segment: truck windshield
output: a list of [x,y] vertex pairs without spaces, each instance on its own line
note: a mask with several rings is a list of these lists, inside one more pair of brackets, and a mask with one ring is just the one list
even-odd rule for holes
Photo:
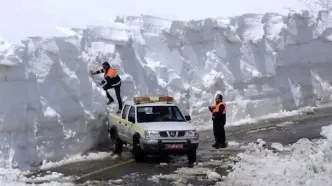
[[146,122],[161,122],[165,121],[170,122],[180,122],[185,121],[185,119],[181,113],[181,112],[177,106],[139,106],[141,107],[137,107],[137,122],[141,123]]

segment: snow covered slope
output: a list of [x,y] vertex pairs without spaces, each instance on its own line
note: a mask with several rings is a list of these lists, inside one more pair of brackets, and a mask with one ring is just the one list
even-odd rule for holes
[[108,139],[102,122],[106,108],[104,92],[97,88],[95,82],[99,82],[100,77],[90,78],[87,71],[99,69],[102,62],[108,60],[118,69],[123,80],[122,93],[125,101],[136,95],[167,94],[174,96],[185,113],[190,112],[196,125],[202,125],[211,119],[207,108],[213,102],[214,96],[218,91],[222,92],[228,105],[227,115],[229,124],[243,119],[258,117],[287,110],[293,110],[309,106],[318,106],[331,102],[331,72],[332,66],[330,12],[311,13],[305,11],[285,16],[269,13],[263,15],[248,14],[228,19],[209,19],[194,21],[171,21],[151,16],[131,17],[118,17],[109,27],[91,26],[86,29],[72,29],[67,37],[54,37],[48,38],[34,37],[24,40],[22,46],[13,46],[0,40],[0,127],[1,131],[0,158],[1,166],[16,166],[22,169],[37,165],[44,159],[60,160],[63,156],[81,152]]
[[[279,143],[273,143],[271,146],[277,150],[277,153],[262,147],[262,143],[257,144],[251,143],[247,146],[244,147],[246,151],[237,155],[238,163],[230,165],[233,170],[228,175],[223,182],[216,183],[215,186],[247,185],[245,186],[258,185],[304,185],[308,186],[315,185],[332,185],[331,173],[332,173],[331,151],[332,139],[332,125],[322,127],[321,136],[327,139],[309,140],[304,138],[291,145],[284,146]],[[259,141],[265,143],[263,140]]]

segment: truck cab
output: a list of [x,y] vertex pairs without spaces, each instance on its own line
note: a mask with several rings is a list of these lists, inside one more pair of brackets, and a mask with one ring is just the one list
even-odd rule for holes
[[184,116],[176,104],[174,104],[174,99],[169,96],[162,96],[160,97],[135,97],[133,101],[129,101],[125,102],[122,110],[119,115],[113,114],[109,114],[108,121],[108,130],[114,146],[113,152],[117,153],[121,153],[122,151],[123,144],[131,144],[133,147],[133,151],[136,162],[144,160],[144,155],[153,154],[177,154],[182,153],[187,154],[189,162],[196,162],[196,150],[199,144],[198,133],[194,127],[190,122],[190,116]]

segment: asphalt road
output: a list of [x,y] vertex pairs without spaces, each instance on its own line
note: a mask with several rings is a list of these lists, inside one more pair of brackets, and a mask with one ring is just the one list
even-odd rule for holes
[[[188,165],[186,156],[182,156],[176,157],[172,156],[167,159],[156,157],[148,157],[145,163],[135,163],[132,158],[132,155],[129,148],[123,148],[125,149],[121,157],[115,158],[112,156],[103,160],[90,161],[70,164],[55,168],[39,172],[38,174],[46,174],[46,171],[57,172],[62,173],[66,176],[72,176],[76,177],[75,183],[78,185],[130,185],[136,186],[169,185],[172,178],[161,180],[158,184],[150,180],[153,175],[168,174],[175,174],[174,172],[180,168],[188,168],[188,172],[192,166],[203,168],[212,168],[221,175],[227,175],[227,167],[224,167],[222,162],[233,161],[228,158],[242,151],[239,148],[230,146],[229,148],[218,150],[212,150],[211,146],[212,142],[212,131],[205,131],[200,134],[201,142],[199,146],[197,164],[195,165]],[[226,130],[228,141],[235,141],[241,144],[246,144],[251,142],[255,142],[260,138],[267,142],[267,147],[273,142],[278,142],[285,145],[293,143],[302,138],[306,138],[310,139],[321,138],[320,134],[322,126],[330,125],[332,120],[332,115],[319,115],[321,116],[310,115],[287,122],[275,122],[269,125],[265,124],[263,128],[244,130],[230,128]],[[195,185],[212,185],[216,182],[208,180],[204,174],[198,173],[193,177],[189,177],[185,180],[184,185],[190,184]],[[203,163],[206,162],[212,162],[222,160],[217,163]],[[164,162],[169,162],[165,165],[161,164]],[[179,179],[174,177],[174,180]],[[187,175],[181,174],[185,177]]]

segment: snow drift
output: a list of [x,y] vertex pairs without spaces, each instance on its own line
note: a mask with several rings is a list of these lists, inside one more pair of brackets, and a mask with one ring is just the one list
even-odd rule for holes
[[1,167],[12,166],[24,169],[39,165],[43,159],[59,160],[65,156],[82,152],[108,139],[103,121],[106,109],[104,92],[94,84],[102,77],[89,77],[88,71],[98,69],[104,60],[110,61],[113,67],[117,68],[123,80],[122,93],[124,100],[132,99],[134,95],[168,94],[175,97],[183,111],[192,115],[195,124],[200,125],[210,120],[207,106],[213,103],[214,95],[218,92],[222,92],[228,105],[227,116],[228,124],[242,119],[258,117],[287,110],[294,110],[304,107],[314,107],[331,102],[332,54],[330,12],[321,12],[314,14],[305,11],[285,16],[273,13],[261,14],[248,14],[227,19],[209,19],[185,22],[167,20],[151,16],[131,17],[117,17],[110,27],[92,26],[85,29],[72,29],[66,32],[72,34],[67,37],[52,37],[48,38],[32,37],[22,41],[23,45],[14,46],[0,40],[0,128],[1,132],[0,159]]
[[246,152],[238,154],[240,161],[233,166],[233,171],[229,173],[224,182],[217,183],[216,186],[237,185],[247,185],[245,186],[254,185],[332,185],[332,180],[330,176],[332,172],[332,157],[331,153],[332,139],[332,125],[322,127],[321,135],[327,139],[312,140],[302,139],[295,143],[284,147],[279,143],[271,144],[278,152],[275,153],[271,150],[266,149],[261,146],[261,144],[249,144],[246,148]]

